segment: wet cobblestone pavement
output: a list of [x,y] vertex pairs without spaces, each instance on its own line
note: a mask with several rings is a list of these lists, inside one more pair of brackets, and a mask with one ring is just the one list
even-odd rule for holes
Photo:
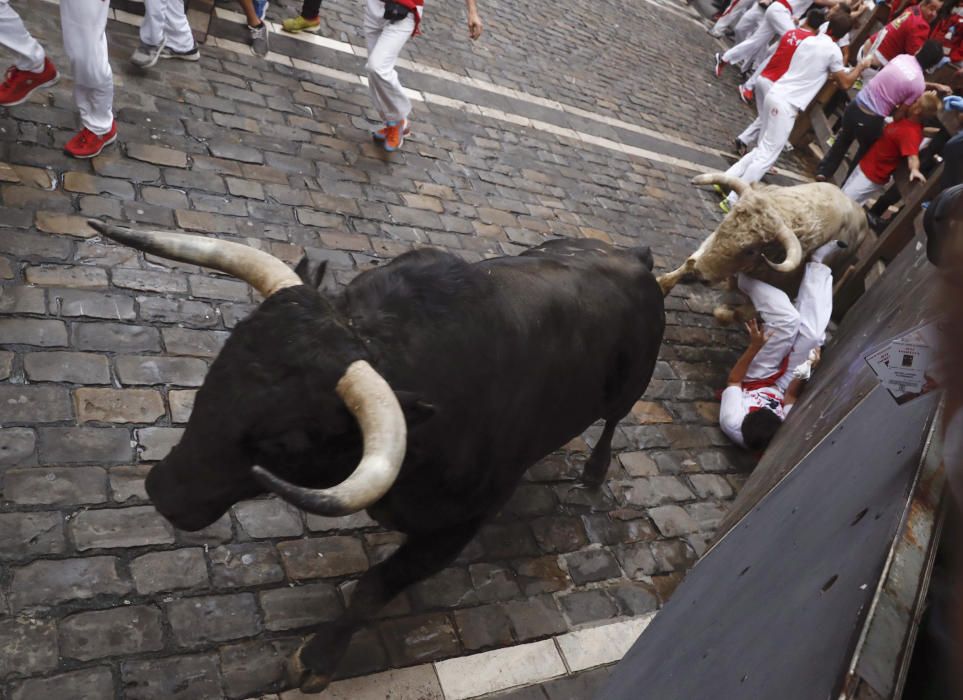
[[[374,117],[360,81],[363,57],[279,36],[268,62],[233,48],[238,32],[228,14],[214,21],[200,61],[139,72],[126,61],[137,42],[134,26],[111,20],[108,31],[117,85],[118,144],[90,162],[71,160],[59,150],[77,126],[69,78],[0,116],[0,698],[244,698],[281,690],[282,660],[310,625],[337,616],[359,573],[397,547],[400,538],[360,514],[336,520],[304,515],[273,498],[246,501],[202,533],[177,532],[150,507],[142,487],[146,471],[177,441],[210,362],[234,325],[259,302],[246,284],[190,266],[168,263],[99,239],[83,222],[88,217],[215,235],[255,245],[293,264],[305,253],[327,260],[331,288],[415,246],[439,246],[470,261],[519,252],[554,237],[593,237],[624,245],[651,245],[660,271],[679,263],[721,218],[714,198],[687,184],[698,168],[725,167],[716,149],[730,142],[750,113],[707,69],[713,43],[685,6],[643,2],[548,3],[482,3],[486,35],[470,46],[459,3],[429,5],[424,36],[410,42],[403,81],[422,93],[443,98],[416,101],[413,136],[389,158],[367,134]],[[701,551],[752,462],[730,447],[715,425],[716,393],[741,348],[742,332],[716,326],[710,314],[717,296],[704,289],[679,288],[667,299],[668,325],[654,382],[615,435],[616,456],[602,490],[590,493],[574,481],[600,425],[531,469],[518,493],[453,566],[406,592],[354,641],[340,673],[357,676],[536,640],[658,609]],[[360,13],[349,0],[325,3],[321,36],[358,47]],[[13,2],[50,54],[64,66],[55,5]],[[279,21],[295,3],[273,4],[268,17]],[[564,111],[517,95],[559,101],[575,110]],[[296,58],[327,67],[327,74],[300,68]],[[473,88],[469,78],[505,89]]]

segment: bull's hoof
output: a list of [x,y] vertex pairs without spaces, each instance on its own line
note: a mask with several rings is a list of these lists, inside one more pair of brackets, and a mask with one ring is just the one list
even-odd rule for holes
[[317,635],[310,635],[289,658],[286,666],[288,685],[293,688],[298,688],[304,693],[319,693],[325,690],[331,681],[331,676],[326,673],[314,671],[307,665],[302,657],[309,644]]
[[331,680],[329,676],[311,673],[309,672],[300,685],[300,689],[302,693],[309,694],[321,693],[327,688]]

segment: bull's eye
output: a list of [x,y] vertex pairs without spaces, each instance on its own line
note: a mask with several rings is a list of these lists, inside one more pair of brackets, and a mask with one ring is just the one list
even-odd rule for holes
[[743,250],[743,254],[747,256],[752,256],[757,254],[757,250],[753,248],[748,248]]

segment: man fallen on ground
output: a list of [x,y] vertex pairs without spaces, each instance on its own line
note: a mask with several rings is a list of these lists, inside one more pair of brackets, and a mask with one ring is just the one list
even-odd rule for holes
[[[64,145],[66,154],[83,159],[92,158],[117,139],[117,131],[112,111],[113,81],[107,50],[106,29],[109,7],[107,2],[65,0],[59,4],[64,45],[74,78],[74,95],[83,128]],[[0,88],[0,106],[10,107],[25,102],[33,93],[58,81],[60,74],[41,46],[27,30],[17,13],[10,7],[9,0],[0,0],[0,44],[14,53],[16,57],[14,65],[8,68]]]
[[[373,136],[388,152],[396,151],[402,146],[405,137],[410,131],[410,116],[412,105],[401,84],[395,66],[399,55],[409,38],[419,33],[423,4],[423,0],[365,0],[363,25],[368,53],[366,68],[371,99],[384,124]],[[475,0],[465,0],[469,37],[474,40],[481,36],[483,26],[477,11]]]
[[722,395],[720,409],[720,428],[736,444],[754,451],[765,450],[798,398],[813,366],[817,364],[832,310],[832,272],[824,262],[828,257],[845,246],[840,241],[831,241],[813,251],[806,266],[795,304],[791,302],[787,294],[774,286],[740,273],[738,280],[739,287],[751,300],[765,324],[761,329],[755,320],[746,324],[750,339],[749,346],[733,367]]
[[903,159],[907,160],[910,181],[924,182],[925,178],[920,170],[919,152],[923,137],[923,122],[938,116],[941,102],[935,92],[926,92],[910,106],[905,118],[897,120],[885,126],[881,135],[854,169],[842,188],[843,192],[859,204],[863,204],[881,192],[889,183],[893,174]]
[[184,3],[180,0],[145,0],[145,14],[139,30],[140,42],[130,59],[133,64],[144,69],[153,67],[160,58],[199,61],[200,54],[186,15]]
[[[853,163],[859,163],[882,133],[886,118],[891,116],[895,120],[903,118],[910,105],[916,102],[928,87],[944,92],[949,90],[946,86],[926,82],[924,75],[925,71],[937,64],[943,55],[942,48],[938,42],[926,41],[913,56],[902,54],[895,57],[867,83],[845,109],[832,146],[817,166],[816,180],[824,182],[834,175],[855,139],[859,145]],[[872,53],[862,61],[875,58],[876,54]]]
[[[869,64],[869,59],[848,70],[844,67],[840,49],[835,42],[849,31],[853,20],[845,12],[830,20],[826,33],[806,38],[800,43],[792,57],[788,69],[770,89],[763,105],[757,145],[725,172],[748,183],[760,181],[778,159],[789,138],[798,113],[806,108],[830,75],[844,89],[850,88]],[[726,200],[731,206],[739,197],[733,190]]]

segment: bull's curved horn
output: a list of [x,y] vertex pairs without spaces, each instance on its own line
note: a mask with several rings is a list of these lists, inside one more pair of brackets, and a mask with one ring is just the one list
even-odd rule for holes
[[260,466],[251,467],[255,478],[264,486],[289,502],[309,512],[326,516],[339,516],[357,512],[379,501],[396,481],[406,450],[406,426],[404,414],[389,384],[364,360],[351,363],[335,389],[357,420],[363,436],[363,457],[354,471],[344,482],[327,489],[314,489],[298,486],[279,478]]
[[137,249],[169,259],[212,268],[236,277],[248,283],[266,297],[283,288],[304,284],[302,280],[284,262],[269,254],[242,244],[190,234],[155,231],[141,231],[88,219],[88,224],[100,233],[114,240]]
[[764,255],[762,256],[766,263],[774,270],[780,272],[789,272],[794,270],[802,263],[802,249],[798,238],[795,234],[778,214],[776,214],[777,227],[775,232],[776,238],[784,247],[786,253],[784,261],[778,264],[771,261]]
[[717,184],[732,190],[740,197],[750,189],[750,185],[737,177],[720,172],[713,172],[700,175],[693,178],[691,182],[696,185],[715,185]]

